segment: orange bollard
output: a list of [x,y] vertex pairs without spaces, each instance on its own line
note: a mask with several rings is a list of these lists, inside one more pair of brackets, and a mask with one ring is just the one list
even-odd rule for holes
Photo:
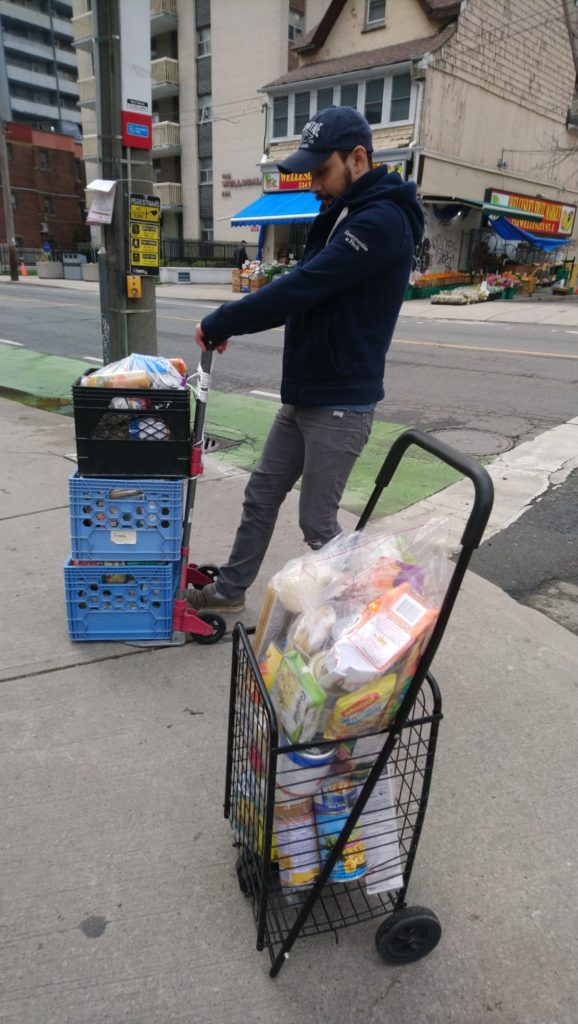
[[29,276],[26,266],[23,261],[20,268],[20,272],[21,276]]

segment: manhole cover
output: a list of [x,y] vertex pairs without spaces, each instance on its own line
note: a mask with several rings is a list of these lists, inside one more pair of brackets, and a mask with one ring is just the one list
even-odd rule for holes
[[204,440],[204,450],[207,454],[213,452],[240,446],[243,440],[239,439],[235,439],[211,434],[206,434]]
[[499,454],[508,450],[512,447],[512,439],[488,431],[472,429],[444,429],[434,432],[434,436],[450,445],[465,454],[476,456],[483,456]]

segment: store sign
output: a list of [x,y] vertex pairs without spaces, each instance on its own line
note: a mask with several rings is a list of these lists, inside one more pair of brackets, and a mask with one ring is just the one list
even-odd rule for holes
[[291,174],[287,174],[277,171],[263,173],[263,192],[294,191],[311,190],[311,176],[309,173]]
[[509,214],[508,219],[517,227],[535,234],[553,237],[559,236],[570,237],[573,231],[576,215],[576,206],[572,204],[563,204],[553,200],[536,198],[528,195],[492,190],[487,190],[485,201],[493,205],[510,207],[541,215],[543,219],[539,221],[517,220]]
[[129,200],[129,235],[130,257],[130,273],[134,275],[157,276],[159,272],[160,238],[160,199],[154,196],[131,194]]
[[[311,173],[298,173],[288,174],[278,171],[264,171],[263,176],[263,192],[272,192],[311,190]],[[406,161],[399,161],[392,163],[385,163],[379,160],[373,160],[374,167],[381,166],[386,167],[387,173],[398,172],[404,179],[406,174]]]

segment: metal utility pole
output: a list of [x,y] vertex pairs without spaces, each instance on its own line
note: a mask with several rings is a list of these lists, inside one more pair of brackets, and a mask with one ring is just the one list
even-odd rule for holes
[[101,319],[104,363],[115,361],[133,352],[157,353],[155,278],[141,277],[142,298],[129,298],[127,292],[127,276],[130,272],[128,224],[128,205],[130,192],[152,193],[152,162],[149,151],[130,149],[122,144],[121,31],[120,0],[92,0],[94,43],[94,64],[98,131],[101,149],[100,176],[117,182],[112,223],[103,227],[104,243],[99,252]]

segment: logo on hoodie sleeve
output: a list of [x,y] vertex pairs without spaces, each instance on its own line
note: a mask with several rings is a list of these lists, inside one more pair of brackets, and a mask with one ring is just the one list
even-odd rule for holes
[[344,241],[348,244],[357,252],[361,250],[367,253],[368,251],[368,245],[357,236],[347,227],[344,232]]

